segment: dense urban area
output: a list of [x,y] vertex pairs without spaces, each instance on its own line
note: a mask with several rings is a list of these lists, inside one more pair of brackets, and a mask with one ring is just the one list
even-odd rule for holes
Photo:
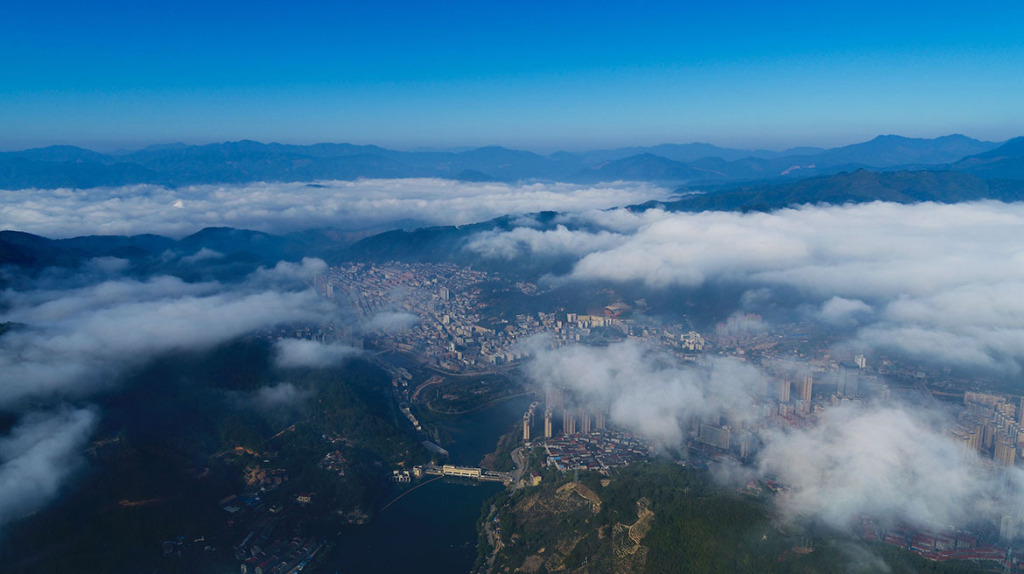
[[[774,382],[749,409],[755,413],[722,412],[692,420],[683,452],[676,452],[678,464],[702,469],[724,459],[749,461],[767,430],[812,425],[828,409],[844,403],[913,397],[959,405],[959,413],[947,432],[967,449],[980,453],[979,464],[1013,467],[1019,454],[1024,405],[1022,397],[984,390],[984,382],[959,377],[948,370],[929,370],[888,357],[844,356],[831,353],[828,338],[809,324],[769,325],[754,315],[735,315],[705,334],[692,329],[684,316],[671,323],[646,314],[646,301],[620,301],[612,291],[602,309],[554,308],[509,314],[497,313],[486,297],[497,285],[537,299],[541,289],[529,282],[504,282],[501,275],[447,264],[412,263],[356,264],[333,268],[315,283],[323,295],[367,318],[383,313],[406,313],[408,321],[399,328],[368,333],[362,343],[387,365],[389,352],[412,356],[434,375],[415,384],[407,368],[390,366],[394,399],[412,427],[423,430],[414,412],[425,403],[424,395],[450,377],[512,372],[540,344],[548,348],[579,344],[602,345],[632,339],[662,349],[680,361],[700,365],[716,354],[737,357],[764,370]],[[659,454],[627,429],[610,428],[607,413],[574,403],[563,391],[536,380],[530,387],[537,399],[524,414],[520,428],[522,450],[540,449],[545,465],[564,473],[586,471],[611,472],[613,468]],[[901,523],[882,531],[865,516],[862,534],[865,539],[904,548],[931,560],[994,560],[1016,569],[1021,563],[1014,546],[1021,517],[1006,514],[998,524],[916,529]],[[515,474],[494,475],[518,487],[540,484],[541,477],[535,470],[524,476],[518,467]],[[771,480],[748,484],[745,491],[786,494],[787,486]],[[480,478],[481,469],[459,471],[427,467],[432,473]],[[422,466],[412,471],[395,471],[395,481],[413,481],[424,475]],[[423,437],[428,448],[445,451]],[[500,533],[493,534],[492,545],[500,539]]]

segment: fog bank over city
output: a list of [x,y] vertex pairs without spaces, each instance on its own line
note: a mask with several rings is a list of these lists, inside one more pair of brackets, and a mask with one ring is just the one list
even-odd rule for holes
[[[791,317],[847,328],[849,349],[895,351],[931,361],[1007,375],[1019,373],[1024,362],[1024,305],[1017,294],[1024,292],[1024,203],[901,204],[877,202],[842,206],[806,206],[765,213],[707,212],[691,214],[651,210],[639,213],[617,210],[565,215],[556,229],[521,228],[477,233],[467,241],[466,249],[488,258],[518,258],[559,255],[577,258],[569,274],[548,278],[557,285],[575,281],[641,282],[653,289],[728,284],[748,289],[743,302],[751,313],[788,304]],[[796,290],[798,302],[779,293]]]
[[[884,401],[868,398],[860,402],[846,403],[824,410],[816,424],[777,428],[758,433],[763,443],[745,467],[725,463],[715,469],[716,476],[725,484],[740,488],[750,480],[774,480],[786,485],[789,491],[775,500],[786,520],[818,522],[851,533],[865,517],[889,528],[899,522],[923,528],[939,528],[992,520],[1021,511],[1019,496],[1024,490],[1024,474],[1016,469],[990,469],[979,456],[949,436],[948,429],[956,423],[948,410],[935,404],[888,399]],[[740,437],[739,429],[760,428],[766,400],[791,373],[774,373],[732,357],[714,357],[701,364],[679,362],[656,348],[630,341],[604,347],[576,346],[548,349],[542,337],[530,343],[535,352],[526,372],[537,384],[566,393],[568,408],[608,413],[608,420],[618,427],[632,430],[660,449],[676,455],[685,452],[684,441],[701,421],[728,425]],[[808,364],[793,363],[790,368],[809,374]],[[870,398],[872,390],[863,389],[862,394]]]
[[[1024,239],[1024,204],[996,202],[900,205],[878,202],[863,205],[807,206],[764,213],[703,212],[698,214],[616,210],[561,215],[555,226],[481,232],[468,239],[465,248],[488,258],[515,260],[532,257],[570,256],[577,260],[568,273],[545,278],[552,286],[623,285],[640,282],[651,292],[721,285],[745,288],[738,313],[722,324],[737,332],[767,333],[787,323],[832,334],[828,350],[833,360],[848,361],[861,352],[877,365],[887,355],[1000,379],[1013,388],[1024,364],[1024,316],[1018,295],[1024,291]],[[788,488],[776,501],[783,517],[853,532],[865,517],[886,528],[903,523],[919,528],[944,528],[1019,514],[1024,475],[1016,467],[996,468],[949,430],[958,426],[955,408],[912,394],[891,399],[887,390],[861,388],[861,401],[843,401],[816,414],[815,423],[757,430],[759,448],[747,466],[722,465],[715,473],[726,483],[741,486],[751,480],[774,480]],[[821,365],[796,356],[751,364],[743,357],[712,357],[684,363],[653,347],[632,341],[598,347],[574,346],[547,348],[542,338],[532,342],[535,353],[526,371],[536,383],[568,393],[572,407],[607,412],[610,421],[633,430],[662,449],[679,449],[703,422],[736,430],[760,425],[766,397],[776,397],[782,381],[796,393],[800,381]],[[771,314],[773,324],[747,312]],[[883,375],[871,384],[889,383]]]

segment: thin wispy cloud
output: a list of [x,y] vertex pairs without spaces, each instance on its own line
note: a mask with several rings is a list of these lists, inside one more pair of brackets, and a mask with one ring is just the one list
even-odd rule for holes
[[35,412],[23,417],[11,431],[0,439],[0,528],[43,505],[59,493],[65,481],[82,463],[82,451],[97,421],[96,411],[86,408],[73,409],[68,407],[60,407],[52,411]]
[[24,293],[10,292],[0,294],[0,301],[9,308],[0,314],[0,320],[24,325],[0,337],[0,367],[7,381],[0,391],[0,407],[9,406],[29,397],[64,396],[86,396],[100,386],[108,384],[127,366],[138,365],[162,352],[204,349],[256,330],[283,323],[304,321],[319,322],[332,311],[321,297],[310,290],[280,290],[279,285],[264,285],[255,275],[248,284],[227,286],[216,283],[189,284],[175,278],[159,277],[144,281],[121,279],[74,289]]
[[[104,416],[100,408],[89,405],[97,393],[115,391],[128,371],[168,352],[205,350],[262,329],[300,322],[319,324],[334,317],[335,307],[306,285],[311,276],[327,268],[322,260],[306,259],[296,263],[283,262],[269,268],[260,268],[241,281],[230,283],[211,281],[191,283],[167,275],[135,280],[117,275],[123,265],[88,266],[70,278],[45,275],[15,283],[16,287],[0,292],[0,322],[11,322],[15,326],[0,336],[0,370],[4,378],[0,390],[0,411],[17,416],[17,424],[0,440],[0,528],[54,499],[82,461],[80,454]],[[284,383],[258,391],[247,404],[264,409],[296,404],[309,392]],[[334,349],[333,363],[356,354],[351,348]]]

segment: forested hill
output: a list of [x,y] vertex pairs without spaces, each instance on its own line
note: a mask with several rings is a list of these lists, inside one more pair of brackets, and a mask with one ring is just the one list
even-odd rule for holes
[[[608,476],[595,472],[581,472],[577,483],[570,474],[560,474],[545,468],[541,485],[504,493],[493,499],[493,512],[483,511],[500,530],[503,543],[489,572],[569,572],[581,574],[697,573],[706,574],[847,572],[853,551],[884,560],[892,572],[968,573],[989,571],[985,565],[966,562],[932,562],[904,550],[877,542],[836,537],[809,524],[785,523],[776,515],[769,490],[749,487],[742,490],[717,485],[706,470],[690,469],[662,461],[625,466]],[[484,573],[491,548],[482,534],[478,570]]]

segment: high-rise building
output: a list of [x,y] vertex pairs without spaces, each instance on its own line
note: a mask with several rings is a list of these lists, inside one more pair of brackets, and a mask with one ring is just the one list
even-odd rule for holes
[[584,409],[580,409],[579,415],[580,423],[580,432],[587,434],[591,433],[591,428],[592,420],[590,412]]
[[571,435],[576,433],[576,414],[568,409],[564,409],[562,414],[563,418],[563,435]]
[[781,403],[788,403],[790,400],[790,395],[791,381],[788,379],[780,379],[778,382],[778,398]]
[[728,450],[731,444],[730,437],[730,429],[727,427],[719,427],[704,423],[700,427],[698,439],[701,442],[722,450]]
[[553,436],[552,431],[552,412],[550,408],[545,410],[544,419],[544,438],[550,438]]
[[546,392],[546,408],[552,409],[562,408],[563,399],[562,390],[555,388],[549,386]]
[[743,431],[739,437],[739,455],[741,459],[746,459],[751,453],[751,448],[753,436],[749,431]]
[[960,415],[958,426],[950,433],[956,438],[963,441],[969,448],[976,451],[981,451],[983,444],[984,424],[975,417],[968,415]]
[[529,441],[533,415],[532,409],[523,415],[523,441]]
[[598,411],[596,415],[595,425],[597,430],[603,430],[606,426],[606,416],[604,411]]
[[1013,516],[1007,515],[1003,515],[1000,525],[1000,539],[1004,541],[1012,541],[1016,536],[1016,521]]
[[887,402],[891,400],[892,393],[890,387],[883,385],[879,391],[879,398],[883,401]]
[[1013,466],[1015,461],[1016,449],[1016,445],[1006,436],[1001,434],[996,441],[994,455],[993,457],[995,461],[1004,466]]
[[801,380],[799,393],[800,397],[800,400],[804,401],[809,404],[811,403],[813,388],[813,375],[807,375]]
[[859,369],[856,365],[852,364],[841,363],[838,368],[837,389],[837,395],[840,397],[852,398],[858,396],[859,386]]

